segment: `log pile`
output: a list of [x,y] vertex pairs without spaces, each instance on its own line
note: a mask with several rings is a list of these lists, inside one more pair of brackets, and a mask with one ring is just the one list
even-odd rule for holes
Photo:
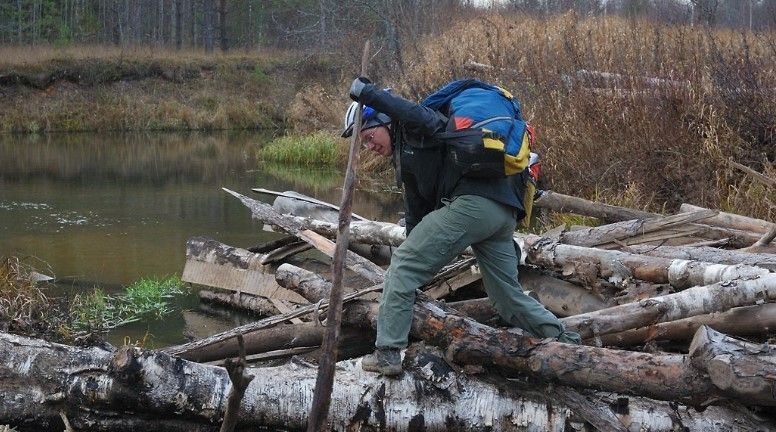
[[[687,205],[674,215],[661,215],[587,201],[547,191],[534,203],[538,207],[598,218],[603,224],[596,227],[559,227],[541,235],[515,234],[515,242],[521,253],[520,280],[523,287],[585,340],[578,346],[534,338],[519,329],[507,328],[483,293],[475,258],[465,252],[418,292],[411,330],[412,345],[403,354],[406,373],[395,380],[360,371],[360,356],[372,351],[379,293],[385,270],[370,257],[369,248],[388,250],[404,241],[404,229],[396,224],[358,219],[351,224],[350,240],[363,246],[348,252],[345,305],[330,423],[333,430],[577,430],[630,431],[776,430],[776,347],[776,255],[772,244],[774,223]],[[243,250],[201,237],[188,241],[185,280],[228,291],[201,290],[202,299],[253,311],[267,318],[202,339],[154,352],[135,348],[82,350],[11,336],[0,336],[0,356],[6,364],[0,387],[13,375],[20,379],[35,377],[33,386],[21,389],[40,409],[18,398],[0,405],[0,424],[28,421],[46,427],[58,426],[63,412],[75,427],[103,430],[135,429],[153,424],[166,430],[215,430],[226,415],[238,430],[260,426],[304,429],[315,379],[315,358],[323,336],[322,318],[331,285],[324,269],[288,259],[299,251],[314,248],[332,257],[337,224],[326,216],[333,206],[285,193],[278,207],[226,190],[249,208],[253,216],[288,238]],[[231,381],[221,365],[242,354],[243,359],[260,365],[271,359],[291,359],[282,365],[246,368],[255,379],[246,384],[239,411],[226,414]],[[143,411],[130,419],[120,413]]]

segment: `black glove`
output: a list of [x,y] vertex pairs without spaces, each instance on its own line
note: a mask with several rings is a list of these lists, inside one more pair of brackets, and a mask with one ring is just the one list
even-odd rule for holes
[[358,102],[362,91],[367,84],[373,83],[368,79],[364,77],[357,77],[353,82],[350,88],[350,96],[352,100]]

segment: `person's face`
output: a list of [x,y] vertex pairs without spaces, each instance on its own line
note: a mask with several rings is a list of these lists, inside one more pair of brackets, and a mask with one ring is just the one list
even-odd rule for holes
[[360,140],[363,146],[383,156],[391,156],[393,151],[390,138],[388,127],[384,125],[360,131]]

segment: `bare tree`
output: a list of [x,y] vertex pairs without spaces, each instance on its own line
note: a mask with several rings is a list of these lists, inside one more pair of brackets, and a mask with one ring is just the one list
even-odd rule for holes
[[220,41],[220,48],[222,52],[226,52],[228,49],[228,34],[226,16],[227,18],[227,11],[226,0],[220,0],[219,3],[218,13],[219,17]]
[[214,42],[215,0],[204,0],[203,4],[204,20],[204,32],[203,32],[205,51],[208,53],[212,53],[214,49]]
[[717,11],[719,6],[720,0],[690,0],[693,7],[694,13],[698,21],[707,25],[712,26],[716,23]]

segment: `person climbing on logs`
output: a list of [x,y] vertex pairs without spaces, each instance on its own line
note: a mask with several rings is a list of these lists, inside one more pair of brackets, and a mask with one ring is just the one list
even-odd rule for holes
[[[503,319],[537,337],[577,344],[581,341],[578,334],[566,330],[559,320],[536,300],[524,293],[518,281],[519,250],[512,239],[517,222],[524,217],[523,197],[529,153],[527,134],[531,133],[522,121],[518,105],[505,90],[474,80],[455,81],[428,97],[420,105],[401,98],[388,89],[382,89],[360,76],[351,85],[350,96],[354,101],[346,111],[343,137],[351,137],[359,101],[363,103],[361,141],[365,147],[385,157],[392,157],[397,183],[403,186],[407,237],[393,255],[386,277],[378,315],[376,350],[362,360],[363,369],[389,376],[399,375],[402,371],[400,350],[407,346],[416,291],[469,245],[474,251],[488,296]],[[506,149],[516,142],[518,148],[514,149],[516,162],[510,168]]]

